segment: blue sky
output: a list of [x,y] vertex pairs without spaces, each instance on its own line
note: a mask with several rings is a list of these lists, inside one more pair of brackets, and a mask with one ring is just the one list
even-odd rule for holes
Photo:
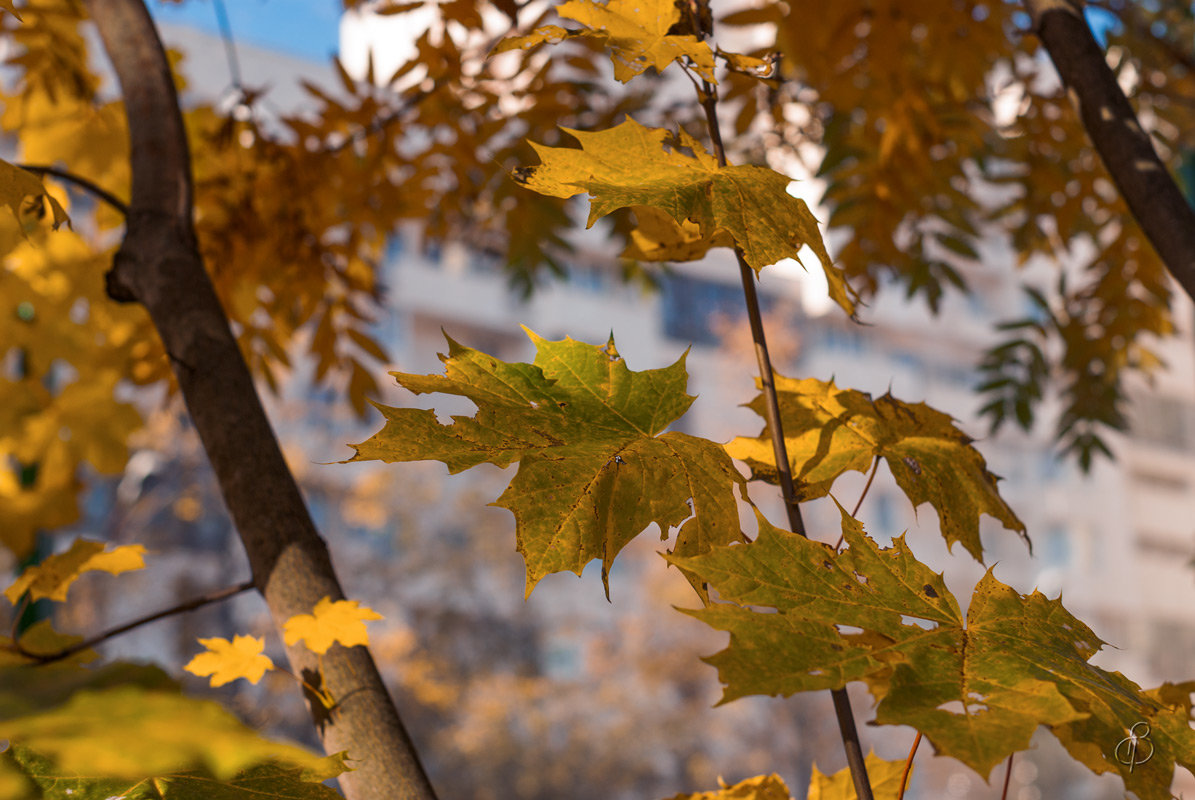
[[[337,50],[339,18],[343,7],[342,0],[224,0],[234,38],[323,63]],[[219,34],[215,0],[190,0],[180,3],[152,0],[148,4],[153,16],[165,22],[189,25],[209,33]],[[1089,7],[1086,15],[1101,44],[1107,31],[1116,21],[1104,12]]]
[[[337,48],[339,18],[343,7],[342,0],[223,0],[234,39],[326,63]],[[181,4],[167,3],[152,0],[147,4],[155,18],[163,22],[188,25],[213,34],[219,34],[215,0],[187,0]]]

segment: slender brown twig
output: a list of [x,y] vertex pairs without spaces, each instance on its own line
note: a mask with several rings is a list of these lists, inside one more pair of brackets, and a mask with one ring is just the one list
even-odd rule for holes
[[[755,274],[746,261],[742,249],[736,245],[735,250],[757,359],[760,381],[765,401],[766,420],[771,431],[774,457],[789,525],[792,531],[806,538],[807,534],[797,499],[785,442],[772,369],[755,281]],[[831,690],[834,708],[855,790],[858,800],[874,800],[867,774],[864,756],[846,687]],[[703,80],[699,98],[707,119],[711,141],[720,167],[728,165],[716,112],[717,96],[716,87]]]
[[[856,517],[863,503],[874,480],[879,464],[880,459],[877,455],[873,461],[872,467],[865,485],[857,502],[850,514],[852,517]],[[836,550],[842,546],[844,538],[841,534],[835,545]]]
[[914,756],[923,737],[922,733],[918,731],[911,747],[904,766],[900,781],[899,788],[897,795],[897,800],[903,800],[905,793],[908,779],[911,772]]
[[874,480],[880,461],[880,457],[876,456],[873,461],[873,465],[866,483],[858,500],[851,513],[852,518],[857,515],[863,503]]
[[34,661],[39,665],[43,665],[59,661],[89,649],[107,640],[144,625],[169,616],[197,609],[203,606],[223,600],[254,588],[254,581],[248,580],[242,583],[211,592],[108,630],[102,633],[52,653],[37,653],[27,650],[15,639],[8,649]]
[[14,165],[29,172],[41,176],[51,176],[76,186],[106,203],[123,215],[127,216],[129,209],[127,204],[110,192],[90,180],[63,169],[48,165],[32,164],[16,164]]
[[1007,800],[1008,790],[1009,790],[1012,766],[1015,752],[1008,757],[1006,773],[1000,800]]

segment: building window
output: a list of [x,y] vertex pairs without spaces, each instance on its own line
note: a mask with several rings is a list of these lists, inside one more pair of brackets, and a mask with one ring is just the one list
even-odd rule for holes
[[1192,558],[1192,548],[1190,543],[1175,539],[1172,535],[1156,531],[1143,530],[1137,532],[1136,541],[1138,550],[1145,555],[1150,555],[1177,564],[1185,564]]
[[1195,449],[1195,410],[1190,403],[1178,399],[1156,396],[1146,396],[1133,399],[1131,412],[1132,416],[1131,431],[1135,437],[1148,443],[1175,450],[1184,450]]
[[[744,304],[741,287],[734,285],[673,274],[666,274],[660,282],[663,330],[667,337],[687,343],[711,346],[718,346],[721,337],[713,330],[715,317],[721,314],[734,319],[744,312]],[[766,309],[769,305],[767,298],[761,296],[761,305]]]
[[1071,565],[1073,556],[1070,536],[1065,528],[1058,526],[1053,526],[1047,531],[1041,546],[1041,557],[1046,567],[1065,568]]

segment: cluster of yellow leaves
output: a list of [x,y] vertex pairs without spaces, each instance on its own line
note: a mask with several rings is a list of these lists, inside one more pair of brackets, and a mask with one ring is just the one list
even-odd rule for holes
[[[0,518],[0,545],[22,556],[32,547],[35,531],[72,523],[78,516],[79,467],[86,464],[100,473],[120,472],[126,460],[126,438],[142,424],[139,412],[116,391],[123,381],[147,382],[161,377],[160,350],[142,309],[114,305],[105,296],[103,276],[112,255],[99,243],[119,219],[107,208],[88,221],[85,206],[75,223],[86,234],[62,230],[50,234],[38,218],[42,204],[19,205],[16,195],[41,192],[37,179],[3,166],[3,201],[18,212],[18,220],[0,219],[0,355],[8,366],[0,376]],[[19,156],[24,163],[50,165],[66,160],[82,174],[120,194],[127,185],[125,129],[120,108],[96,102],[94,91],[98,81],[88,68],[77,8],[36,2],[21,6],[23,23],[0,15],[0,25],[14,45],[7,63],[18,68],[16,83],[6,83],[0,128],[17,132]],[[50,203],[44,212],[56,226],[70,208],[73,200],[51,179],[45,186]]]
[[106,551],[104,543],[78,538],[66,552],[49,556],[39,564],[26,568],[13,584],[4,591],[5,596],[14,606],[27,591],[31,601],[46,599],[58,602],[65,602],[70,587],[82,573],[90,571],[103,571],[115,575],[128,571],[144,568],[145,548],[141,545],[123,545]]
[[[991,147],[991,121],[979,111],[987,100],[987,82],[994,66],[1014,52],[1005,32],[1015,8],[1008,4],[950,0],[928,0],[914,4],[855,0],[829,5],[801,0],[784,6],[770,4],[731,13],[719,22],[733,27],[752,26],[766,42],[755,54],[780,53],[781,83],[766,112],[769,125],[781,133],[780,145],[795,149],[810,133],[791,129],[792,105],[804,105],[818,122],[825,153],[818,172],[829,182],[825,197],[832,209],[828,227],[851,232],[837,257],[863,290],[873,293],[887,272],[908,285],[911,292],[924,292],[935,307],[944,282],[962,282],[941,249],[967,248],[965,241],[974,231],[974,202],[964,168]],[[745,103],[735,128],[741,135],[755,123],[755,82],[732,75],[727,98]],[[950,238],[935,236],[945,227]]]
[[[288,646],[305,640],[305,647],[322,656],[334,643],[349,647],[368,645],[369,641],[364,622],[368,620],[379,620],[383,617],[367,607],[360,606],[357,601],[333,601],[325,596],[314,608],[311,614],[299,614],[286,621],[284,628],[284,639]],[[243,677],[256,685],[266,671],[275,668],[273,661],[263,653],[264,640],[258,637],[237,634],[232,641],[222,638],[206,638],[198,641],[207,649],[193,658],[183,669],[201,677],[210,677],[212,687],[217,687]]]
[[[372,74],[357,82],[341,70],[341,86],[307,88],[317,108],[301,117],[273,119],[260,91],[246,90],[234,119],[201,104],[185,114],[193,148],[197,232],[202,254],[254,374],[273,385],[299,347],[315,357],[317,379],[340,380],[358,413],[376,387],[369,362],[388,358],[368,329],[372,309],[383,293],[376,271],[396,221],[419,220],[428,240],[466,237],[484,253],[505,260],[514,282],[528,290],[543,266],[562,273],[569,219],[556,202],[524,193],[507,178],[525,148],[519,133],[551,142],[559,124],[606,124],[642,104],[642,97],[608,98],[590,59],[575,59],[566,70],[529,52],[510,53],[500,67],[485,60],[493,40],[477,2],[458,0],[438,5],[438,19],[415,44],[415,56],[386,83]],[[0,531],[4,545],[19,554],[29,550],[34,531],[73,522],[80,464],[96,455],[100,472],[120,469],[125,456],[123,441],[139,425],[135,410],[112,393],[127,381],[142,385],[168,379],[170,369],[147,317],[137,307],[117,307],[104,296],[103,278],[122,219],[118,210],[90,198],[80,209],[82,235],[59,233],[56,241],[30,231],[35,248],[16,236],[0,235],[0,250],[8,254],[0,291],[12,311],[0,315],[4,356],[25,366],[0,386],[0,406],[8,416],[0,451],[15,467],[0,468],[0,509],[12,523]],[[81,5],[32,0],[21,7],[22,21],[0,14],[0,28],[14,43],[8,62],[15,77],[5,90],[0,126],[15,133],[21,163],[61,165],[119,198],[129,196],[127,136],[122,105],[98,98]],[[53,407],[68,384],[95,412],[76,425]],[[71,205],[57,178],[47,178],[52,212]],[[103,443],[85,455],[83,443],[94,436]],[[8,175],[32,193],[27,175]],[[104,430],[83,426],[95,419],[109,420]],[[52,419],[65,424],[48,436]]]
[[670,30],[681,21],[681,5],[667,0],[609,0],[605,4],[589,0],[567,0],[554,9],[560,17],[576,21],[584,27],[573,32],[556,25],[539,28],[529,35],[506,38],[493,51],[499,53],[518,48],[529,48],[546,42],[555,44],[569,37],[592,37],[605,44],[613,61],[615,78],[625,83],[651,67],[661,72],[675,61],[680,61],[707,82],[716,83],[714,72],[714,55],[708,44],[691,34],[670,34]]
[[[1065,314],[1022,341],[1029,319],[984,364],[990,401],[985,410],[996,427],[1007,418],[1029,426],[1049,371],[1059,373],[1065,406],[1057,427],[1062,443],[1085,467],[1102,447],[1100,430],[1124,428],[1122,383],[1129,370],[1150,371],[1158,362],[1145,343],[1150,335],[1170,335],[1169,286],[1163,269],[1122,203],[1045,60],[1036,56],[1037,39],[1017,33],[1016,4],[967,0],[928,0],[916,4],[851,0],[831,5],[799,0],[731,12],[720,23],[752,29],[765,43],[755,54],[779,53],[783,81],[771,86],[762,127],[779,134],[769,144],[796,150],[811,135],[825,147],[817,172],[825,179],[830,229],[847,235],[837,256],[850,278],[867,295],[891,278],[936,308],[947,288],[966,288],[966,268],[980,261],[973,242],[995,228],[1007,232],[1022,263],[1035,254],[1057,259],[1079,242],[1096,245],[1096,254],[1081,284],[1059,291]],[[1117,2],[1108,8],[1125,24],[1110,32],[1110,58],[1167,157],[1177,166],[1184,144],[1181,133],[1195,124],[1189,101],[1193,80],[1188,66],[1193,22],[1176,8]],[[741,106],[735,129],[741,134],[760,129],[756,81],[731,74],[726,95]],[[1046,360],[1049,342],[1062,342],[1062,357]],[[794,125],[793,106],[802,107],[811,121]]]
[[[1058,426],[1065,450],[1074,452],[1085,469],[1096,452],[1108,453],[1100,432],[1125,429],[1123,382],[1130,371],[1151,372],[1162,363],[1149,345],[1154,338],[1173,334],[1170,278],[1096,157],[1067,97],[1028,93],[1021,114],[1002,142],[1007,161],[1018,166],[993,177],[997,185],[1016,187],[1015,197],[992,213],[1011,226],[1012,239],[1022,262],[1035,253],[1062,254],[1074,239],[1093,246],[1094,252],[1081,280],[1069,284],[1060,278],[1053,301],[1037,296],[1035,313],[1009,323],[1005,341],[993,347],[984,366],[990,399],[987,409],[996,428],[1008,417],[1027,429],[1032,418],[1023,411],[1027,400],[1041,397],[1041,387],[1025,367],[1048,350],[1050,341],[1060,341],[1063,409]],[[1183,110],[1175,116],[1176,123],[1195,124],[1195,115]],[[1010,343],[1023,355],[1009,359]]]

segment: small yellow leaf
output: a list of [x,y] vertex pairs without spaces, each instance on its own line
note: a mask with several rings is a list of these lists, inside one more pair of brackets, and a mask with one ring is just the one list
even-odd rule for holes
[[[44,197],[50,206],[53,219],[53,228],[57,229],[63,222],[69,222],[68,216],[59,202],[47,193],[40,180],[31,173],[4,161],[0,161],[0,203],[7,205],[19,221],[21,217],[22,205],[27,197]],[[5,8],[4,4],[0,2],[0,8]]]
[[676,795],[669,800],[791,800],[790,793],[785,783],[777,774],[755,776],[728,787],[719,779],[722,788],[718,791]]
[[[899,796],[901,779],[904,772],[905,761],[887,761],[869,752],[865,759],[866,769],[875,800],[895,800]],[[849,767],[843,769],[830,776],[822,774],[814,764],[807,800],[856,800],[857,797]]]
[[342,600],[333,602],[326,596],[315,607],[312,614],[300,614],[289,619],[284,625],[284,639],[287,645],[292,645],[301,640],[306,640],[306,648],[318,654],[324,654],[336,641],[346,647],[368,644],[368,635],[364,624],[364,620],[379,620],[384,618],[367,607],[361,606],[356,601]]
[[723,51],[719,49],[716,54],[725,60],[732,69],[742,74],[760,77],[767,77],[773,68],[773,61],[765,59],[738,53]]
[[21,16],[14,6],[12,0],[0,0],[0,10],[6,11],[16,17],[19,21],[23,21]]
[[211,686],[218,687],[242,677],[256,685],[266,671],[275,668],[272,660],[262,653],[264,640],[254,636],[238,635],[231,642],[222,638],[198,639],[207,651],[195,656],[183,669],[201,677],[211,676]]
[[34,601],[45,598],[58,602],[65,601],[70,586],[83,572],[100,570],[115,574],[143,568],[145,548],[141,545],[124,545],[105,552],[103,543],[78,538],[67,552],[50,556],[42,563],[28,568],[21,575],[3,594],[15,605],[27,590],[30,594],[30,599]]

